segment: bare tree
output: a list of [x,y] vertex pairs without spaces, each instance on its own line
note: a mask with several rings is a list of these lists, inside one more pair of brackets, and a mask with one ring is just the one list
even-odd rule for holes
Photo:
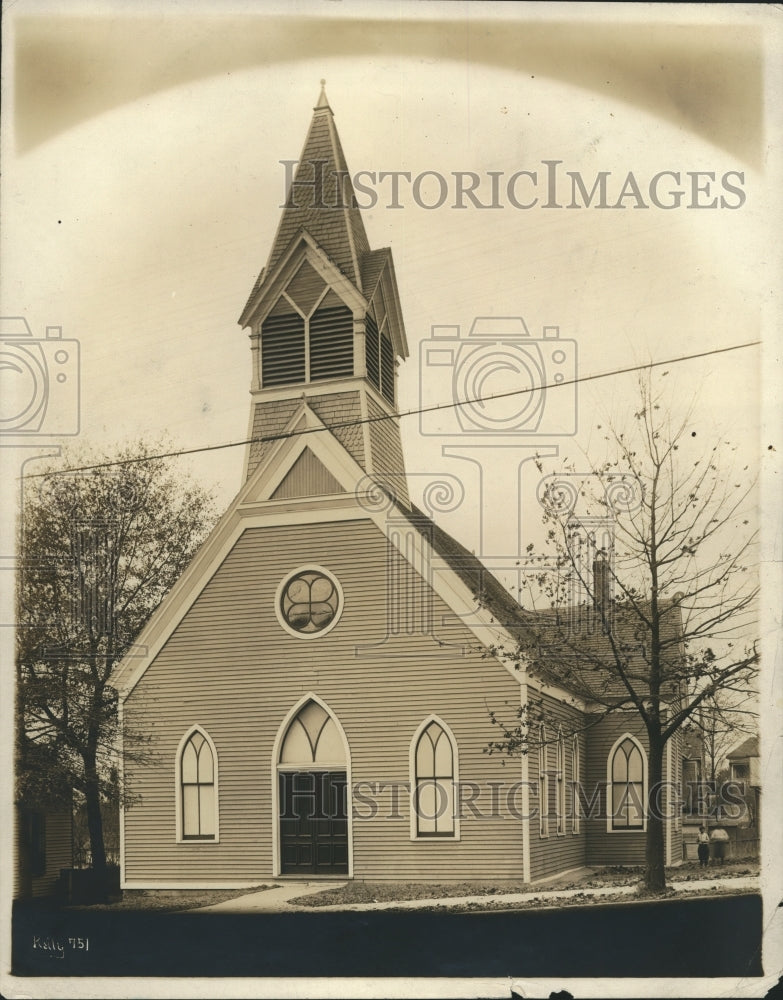
[[[549,554],[528,552],[535,574],[533,607],[523,618],[516,658],[538,676],[555,679],[587,702],[594,720],[614,711],[634,709],[642,720],[648,742],[646,889],[660,892],[665,886],[663,820],[660,807],[665,744],[720,695],[745,698],[753,688],[758,660],[754,635],[758,586],[754,566],[756,535],[752,511],[755,484],[746,467],[737,474],[730,466],[731,446],[721,439],[696,457],[684,458],[693,439],[688,417],[673,425],[667,417],[661,395],[646,377],[640,380],[640,404],[631,421],[603,430],[610,458],[589,467],[589,475],[545,478],[543,494]],[[508,726],[491,714],[503,734],[487,748],[489,752],[524,753],[532,747],[534,730],[528,709]]]
[[717,691],[702,703],[692,717],[693,729],[700,738],[705,780],[715,784],[725,767],[724,763],[727,755],[741,738],[756,734],[758,730],[758,712],[755,699],[746,697],[737,697],[729,698],[727,692]]
[[[20,800],[34,801],[53,780],[76,790],[84,797],[93,868],[103,874],[106,863],[100,802],[116,788],[117,738],[117,696],[108,683],[114,665],[130,649],[136,636],[188,563],[214,520],[211,496],[173,471],[171,462],[152,458],[152,451],[140,442],[110,457],[86,453],[68,456],[68,467],[53,465],[25,482],[21,526],[22,564],[18,579],[17,733],[18,737],[17,783]],[[143,760],[147,738],[142,730],[126,733],[124,754]]]

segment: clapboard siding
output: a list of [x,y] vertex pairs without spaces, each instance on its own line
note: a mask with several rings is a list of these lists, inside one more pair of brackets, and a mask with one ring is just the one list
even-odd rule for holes
[[44,873],[31,879],[31,894],[34,899],[53,895],[62,869],[69,868],[72,864],[72,825],[70,811],[49,813],[46,815],[45,850],[46,867]]
[[[530,848],[531,881],[557,873],[586,865],[587,838],[585,820],[581,819],[577,834],[573,829],[573,782],[579,778],[574,775],[572,734],[576,734],[579,741],[582,781],[585,773],[586,746],[583,717],[579,711],[544,694],[541,698],[541,712],[546,725],[548,745],[547,750],[547,765],[550,772],[549,787],[549,836],[541,836],[538,795],[539,760],[538,747],[534,746],[529,755],[529,780],[531,784],[531,799]],[[557,831],[557,783],[555,779],[556,759],[556,745],[558,726],[562,728],[565,749],[564,762],[565,801],[564,831],[561,835]]]
[[344,493],[343,489],[335,478],[313,454],[311,450],[306,447],[273,494],[271,499],[285,499]]
[[[387,541],[371,521],[247,529],[125,702],[129,720],[143,720],[152,737],[154,764],[142,770],[129,766],[126,774],[141,801],[125,813],[125,884],[170,881],[217,884],[268,879],[274,872],[273,845],[272,755],[275,736],[293,705],[309,691],[323,699],[343,726],[350,748],[353,782],[409,782],[409,755],[412,736],[426,717],[435,713],[451,728],[457,742],[460,780],[486,786],[486,781],[515,782],[521,775],[518,761],[510,767],[482,750],[495,735],[486,706],[519,703],[519,683],[498,663],[475,652],[475,637],[459,621],[437,626],[437,638],[419,633],[387,638]],[[378,796],[378,815],[363,819],[366,808],[358,805],[353,823],[354,875],[361,878],[522,878],[522,823],[501,798],[497,816],[490,815],[488,791],[484,791],[485,818],[463,817],[460,841],[410,840],[409,796],[400,793],[399,818],[389,817],[390,789]],[[175,754],[184,733],[196,723],[205,729],[215,744],[219,765],[220,843],[175,843]],[[279,581],[299,565],[319,563],[335,575],[344,590],[345,606],[341,620],[328,634],[313,640],[296,639],[281,628],[273,610]],[[433,621],[453,619],[453,612],[433,593]],[[409,569],[407,584],[416,583]]]

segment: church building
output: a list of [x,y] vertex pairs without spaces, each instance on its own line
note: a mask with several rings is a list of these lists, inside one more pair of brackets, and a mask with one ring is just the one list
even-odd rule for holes
[[[121,875],[123,888],[248,887],[283,877],[383,880],[537,880],[586,865],[644,863],[647,765],[643,726],[637,712],[617,712],[585,725],[592,707],[573,692],[497,651],[516,649],[521,609],[478,559],[412,504],[407,488],[397,409],[397,378],[408,349],[391,250],[370,247],[328,100],[322,90],[271,249],[239,319],[250,335],[250,418],[243,487],[114,674],[124,725],[150,735],[150,761],[125,764],[123,777],[133,798],[121,817]],[[510,716],[534,699],[545,708],[535,751],[514,758],[486,751],[498,734],[489,711]],[[665,823],[667,863],[681,858],[681,824],[675,815]],[[674,746],[666,752],[669,775],[680,776]]]

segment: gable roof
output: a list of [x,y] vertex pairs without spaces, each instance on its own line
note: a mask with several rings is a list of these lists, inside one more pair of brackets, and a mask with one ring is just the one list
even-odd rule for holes
[[[544,647],[550,655],[529,665],[529,670],[546,682],[564,687],[584,698],[587,694],[583,685],[568,668],[569,659],[576,660],[581,653],[585,660],[606,661],[611,655],[611,647],[607,638],[599,628],[581,631],[573,650],[559,648],[556,618],[562,611],[531,611],[522,607],[482,561],[413,505],[410,511],[400,509],[414,526],[428,537],[434,550],[459,577],[498,623],[524,648],[539,645],[538,640],[546,634],[548,622],[552,623],[552,642]],[[613,638],[628,656],[628,671],[643,692],[647,668],[646,655],[642,648],[643,637],[639,636],[640,624],[638,615],[632,611],[617,610],[612,629]],[[678,607],[671,601],[661,602],[664,612],[661,620],[662,640],[672,651],[672,659],[679,659],[681,655],[681,617]],[[610,670],[596,671],[594,681],[604,697],[625,700],[627,692],[621,680]],[[585,608],[581,610],[591,616],[592,608]]]
[[[373,520],[388,541],[419,573],[430,558],[431,549],[442,555],[449,568],[427,582],[481,645],[502,649],[512,648],[516,643],[502,624],[502,616],[493,616],[486,607],[475,608],[476,581],[489,589],[498,603],[504,593],[502,586],[472,555],[420,511],[411,511],[395,503],[377,506],[377,485],[303,399],[285,427],[288,432],[304,427],[306,434],[285,433],[266,453],[177,582],[139,634],[133,647],[113,670],[111,682],[123,699],[128,697],[246,529],[279,524],[308,524],[328,521]],[[328,474],[343,489],[341,494],[307,496],[310,490],[298,488],[311,476],[323,477]],[[416,530],[417,537],[411,540],[398,530],[389,530],[388,513],[407,519]],[[498,655],[497,663],[521,684],[526,676],[508,658]],[[312,462],[305,452],[309,450],[320,465],[303,470],[303,463]]]
[[758,736],[751,736],[746,739],[735,749],[726,755],[727,759],[733,760],[760,756],[759,744],[759,740]]

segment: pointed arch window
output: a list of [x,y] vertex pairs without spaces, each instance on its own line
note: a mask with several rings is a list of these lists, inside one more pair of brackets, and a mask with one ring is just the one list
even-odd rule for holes
[[299,711],[289,725],[280,750],[279,764],[303,766],[319,765],[326,766],[345,766],[346,760],[345,749],[341,735],[333,718],[320,703],[310,699]]
[[609,818],[611,830],[643,830],[645,825],[645,759],[641,746],[632,736],[626,735],[619,740],[610,754],[608,765],[611,794],[611,810]]
[[539,728],[538,775],[539,810],[540,825],[539,829],[541,837],[547,837],[549,833],[549,780],[547,755],[547,733],[546,728],[542,723]]
[[565,745],[562,731],[559,730],[556,751],[556,813],[557,835],[563,835],[566,831],[566,796],[565,773]]
[[206,733],[199,728],[194,728],[183,742],[178,757],[178,790],[179,838],[183,841],[216,841],[218,836],[217,757],[213,744]]
[[452,736],[438,720],[432,718],[414,741],[413,756],[413,769],[415,838],[427,838],[432,837],[457,838],[457,825],[455,813],[456,749]]

